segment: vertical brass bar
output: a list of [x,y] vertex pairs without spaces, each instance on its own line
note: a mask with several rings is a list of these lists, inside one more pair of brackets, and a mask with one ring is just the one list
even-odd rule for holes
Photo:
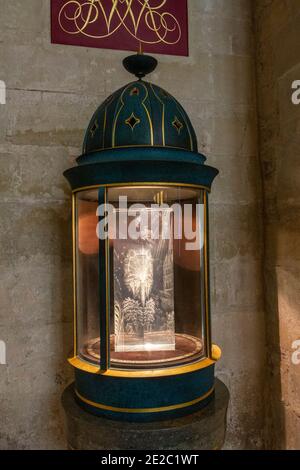
[[73,253],[72,251],[73,261],[72,265],[73,273],[73,307],[74,323],[73,327],[74,343],[74,357],[77,356],[77,265],[76,261],[77,257],[77,237],[76,233],[77,217],[76,194],[72,194],[72,247]]
[[[109,243],[108,239],[99,239],[99,251],[98,255],[99,277],[98,289],[99,291],[99,315],[100,337],[100,367],[102,371],[106,371],[109,367],[109,313],[108,290],[108,255],[107,251],[109,246],[108,243]],[[106,188],[100,188],[98,192],[98,204],[106,206],[107,190]],[[105,216],[105,211],[103,216],[99,217],[99,223]]]
[[209,219],[208,202],[207,191],[204,191],[204,251],[205,289],[205,320],[206,342],[206,356],[211,359],[212,355],[212,351],[211,330],[210,307],[210,289],[209,266]]
[[[105,289],[106,295],[106,307],[105,311],[106,315],[106,351],[107,369],[111,368],[110,367],[110,267],[109,244],[109,234],[108,232],[105,241],[105,275],[106,291]],[[109,189],[105,188],[105,193],[104,197],[106,209],[108,202],[108,190]],[[108,224],[106,229],[109,230]],[[108,212],[106,212],[106,213],[108,217]]]

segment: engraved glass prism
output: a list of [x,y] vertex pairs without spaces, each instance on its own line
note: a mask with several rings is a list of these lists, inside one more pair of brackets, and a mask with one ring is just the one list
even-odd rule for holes
[[[134,225],[139,235],[139,239],[121,239],[117,236],[114,242],[113,256],[114,264],[114,318],[115,352],[160,351],[175,350],[174,286],[174,269],[173,250],[172,229],[172,211],[168,208],[144,208],[139,211],[139,215],[134,217],[127,214],[129,228]],[[116,209],[116,221],[119,226],[120,209]]]

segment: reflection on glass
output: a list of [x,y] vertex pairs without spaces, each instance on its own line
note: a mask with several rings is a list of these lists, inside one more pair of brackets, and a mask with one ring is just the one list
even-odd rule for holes
[[[204,229],[203,220],[203,191],[177,187],[151,186],[138,186],[108,189],[108,201],[115,207],[113,220],[116,228],[111,230],[114,234],[110,241],[111,317],[110,329],[111,333],[110,348],[112,368],[150,368],[183,364],[197,360],[204,356],[205,347],[204,324],[204,289],[203,277],[204,273],[203,252]],[[186,238],[184,230],[184,205],[189,204],[185,219],[198,241],[187,251],[187,244],[196,240]],[[120,203],[120,198],[127,198],[127,209],[123,208]]]
[[[110,367],[130,369],[165,367],[190,363],[204,357],[206,345],[205,320],[205,280],[204,258],[205,240],[203,191],[194,188],[141,185],[137,186],[108,188],[107,201],[112,208],[113,218],[108,221],[107,292],[109,296],[108,312],[100,310],[100,278],[106,280],[99,272],[99,249],[100,243],[96,231],[99,220],[97,213],[99,193],[97,189],[83,191],[76,194],[76,266],[78,355],[88,362],[99,364],[101,335],[99,317],[109,315]],[[191,240],[185,230],[189,225],[198,241]],[[125,209],[120,202],[119,196],[127,198],[128,205]],[[142,206],[137,212],[131,210],[133,204]],[[185,212],[185,205],[189,205],[189,210]]]
[[91,338],[99,337],[99,294],[98,290],[99,274],[99,263],[98,259],[99,245],[99,241],[97,237],[96,230],[98,219],[96,215],[96,211],[98,206],[96,191],[85,191],[78,194],[76,204],[77,236],[76,234],[77,244],[76,264],[77,268],[76,276],[77,282],[77,327],[78,349],[79,355],[85,358],[88,350]]

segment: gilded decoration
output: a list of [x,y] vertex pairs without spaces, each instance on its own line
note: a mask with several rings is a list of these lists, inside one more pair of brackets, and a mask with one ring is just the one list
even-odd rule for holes
[[197,144],[195,132],[185,111],[176,99],[156,85],[145,81],[139,80],[128,85],[115,92],[99,107],[91,121],[84,143],[83,154],[107,149],[134,146],[145,146],[174,147],[197,152]]
[[133,131],[136,125],[138,125],[140,123],[140,119],[138,117],[137,118],[133,112],[130,117],[125,120],[125,124],[130,126],[132,130]]
[[172,123],[173,126],[173,128],[174,126],[177,131],[179,135],[183,127],[183,125],[179,120],[177,116],[176,115]]
[[76,0],[70,0],[63,4],[59,12],[58,19],[60,27],[66,34],[73,35],[83,35],[89,38],[98,39],[103,39],[108,38],[116,34],[119,30],[123,29],[133,38],[139,43],[150,44],[159,44],[174,45],[179,43],[182,37],[182,29],[178,20],[175,15],[166,10],[166,6],[167,0],[154,1],[150,0],[88,0],[84,2]]

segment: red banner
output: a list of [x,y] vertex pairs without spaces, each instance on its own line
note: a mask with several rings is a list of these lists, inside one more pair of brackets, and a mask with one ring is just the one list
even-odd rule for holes
[[51,0],[51,11],[52,25],[51,29],[52,43],[111,49],[137,51],[141,47],[143,51],[155,53],[188,56],[188,23],[187,0]]

